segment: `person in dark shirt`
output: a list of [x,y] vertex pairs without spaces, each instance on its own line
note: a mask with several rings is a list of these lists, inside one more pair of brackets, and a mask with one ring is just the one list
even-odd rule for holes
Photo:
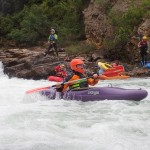
[[142,39],[138,44],[138,48],[140,49],[141,61],[142,66],[146,65],[147,61],[147,54],[148,46],[147,37],[145,36],[144,35]]

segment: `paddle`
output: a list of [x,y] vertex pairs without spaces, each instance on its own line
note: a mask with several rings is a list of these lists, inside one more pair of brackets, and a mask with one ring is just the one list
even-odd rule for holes
[[[49,89],[50,87],[54,87],[57,85],[51,85],[53,86],[49,86],[38,88],[33,89],[26,91],[26,94],[32,94],[32,93],[40,91]],[[93,76],[91,77],[83,78],[75,80],[62,83],[59,84],[63,84],[63,85],[72,83],[83,80],[90,78],[94,77]]]
[[[57,85],[51,85],[53,86],[49,86],[37,88],[26,91],[26,94],[31,94],[35,92],[46,90],[47,90],[51,87],[55,87]],[[104,75],[99,75],[98,78],[100,80],[108,80],[117,79],[113,77],[108,77]],[[75,80],[62,83],[59,84],[65,84],[63,85],[72,83],[83,80],[94,77],[92,76],[90,77],[84,78]],[[129,76],[125,76],[124,79],[129,78]],[[121,75],[120,78],[121,80]]]
[[36,92],[48,89],[51,87],[49,86],[45,87],[37,88],[26,91],[26,94],[30,94]]

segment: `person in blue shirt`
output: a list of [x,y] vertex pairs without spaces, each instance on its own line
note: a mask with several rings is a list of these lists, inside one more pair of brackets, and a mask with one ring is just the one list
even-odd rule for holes
[[51,50],[53,47],[58,58],[57,42],[58,38],[57,34],[56,34],[54,29],[51,29],[51,34],[49,35],[48,42],[50,44],[46,52],[45,51],[45,56],[51,52],[52,52]]

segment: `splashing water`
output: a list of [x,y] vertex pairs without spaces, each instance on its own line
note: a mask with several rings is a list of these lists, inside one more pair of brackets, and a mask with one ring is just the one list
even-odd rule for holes
[[[13,78],[9,79],[8,76],[3,73],[3,67],[1,62],[0,64],[0,129],[0,150],[72,150],[150,150],[150,97],[149,95],[143,100],[139,102],[125,101],[108,101],[86,102],[55,100],[47,100],[46,98],[39,95],[30,96],[25,94],[27,90],[39,87],[48,86],[56,83],[43,80],[38,81]],[[126,88],[142,88],[150,92],[150,79],[148,78],[141,79],[137,78],[129,78],[131,79],[124,80],[100,81],[97,86],[104,86],[110,83],[115,86]]]

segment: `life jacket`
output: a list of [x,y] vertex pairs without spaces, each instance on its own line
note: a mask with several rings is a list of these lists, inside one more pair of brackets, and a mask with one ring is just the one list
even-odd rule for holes
[[50,41],[54,41],[55,40],[55,36],[54,35],[50,35]]
[[[76,89],[87,88],[88,86],[88,84],[87,79],[82,79],[84,80],[77,81],[71,85],[69,87],[70,91],[72,89]],[[74,76],[75,76],[75,75],[74,74]]]
[[86,80],[84,75],[80,73],[76,74],[72,73],[74,74],[72,74],[69,76],[68,77],[67,81],[69,78],[69,82],[70,81],[76,80],[84,78],[83,80],[77,81],[71,84],[69,84],[69,90],[74,89],[78,89],[88,87],[88,83],[87,78]]
[[140,47],[140,48],[142,52],[146,52],[148,48],[148,46],[147,41],[143,41],[143,40],[139,43]]
[[[64,82],[63,82],[61,87],[56,89],[58,90],[56,91],[62,92],[66,91],[68,89],[73,89],[88,88],[90,84],[92,86],[93,86],[98,83],[99,79],[87,78],[85,77],[88,76],[81,73],[77,72],[73,70],[72,69],[72,73],[71,71],[64,80]],[[63,83],[68,82],[70,82],[71,80],[72,82],[67,84],[63,84]],[[79,81],[75,81],[75,80],[82,79],[83,77],[84,79]],[[76,82],[73,82],[74,81]]]
[[49,40],[55,42],[58,38],[56,34],[52,34],[49,36]]

